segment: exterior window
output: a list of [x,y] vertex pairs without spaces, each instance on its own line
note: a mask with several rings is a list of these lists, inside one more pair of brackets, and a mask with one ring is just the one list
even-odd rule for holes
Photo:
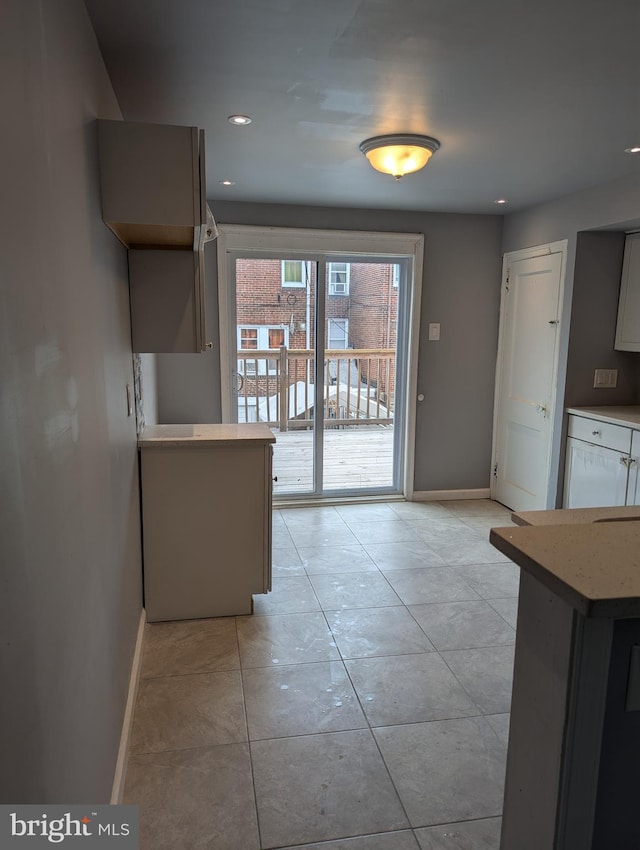
[[348,319],[328,319],[327,326],[327,349],[347,349],[349,344],[348,335]]
[[[238,351],[257,351],[278,350],[283,345],[288,345],[289,333],[289,327],[257,326],[238,326],[237,331]],[[277,359],[269,359],[264,354],[252,358],[246,357],[238,359],[238,373],[246,376],[265,375],[277,374]]]
[[344,296],[349,294],[350,264],[346,263],[328,263],[329,295],[340,295]]
[[399,284],[400,276],[400,265],[396,263],[392,267],[392,284],[393,288],[398,288]]
[[239,349],[258,349],[258,328],[252,328],[242,327],[238,329],[239,343]]
[[305,288],[308,277],[305,262],[298,260],[282,260],[282,287],[287,288]]

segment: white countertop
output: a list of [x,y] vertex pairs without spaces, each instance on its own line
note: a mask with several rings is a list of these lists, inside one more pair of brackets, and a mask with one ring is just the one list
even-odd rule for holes
[[144,428],[138,439],[138,446],[142,448],[155,447],[204,447],[208,445],[235,444],[241,441],[245,442],[274,443],[275,437],[267,425],[260,423],[235,424],[151,425]]
[[607,521],[640,519],[640,506],[609,506],[605,507],[577,508],[549,510],[525,511],[512,513],[512,521],[521,526],[541,526],[599,522]]
[[583,416],[600,421],[629,427],[633,429],[640,430],[640,405],[621,405],[616,406],[576,407],[567,408],[567,413],[577,415]]
[[501,528],[493,528],[490,533],[490,542],[559,597],[585,616],[618,619],[640,617],[640,521],[614,521],[556,525]]

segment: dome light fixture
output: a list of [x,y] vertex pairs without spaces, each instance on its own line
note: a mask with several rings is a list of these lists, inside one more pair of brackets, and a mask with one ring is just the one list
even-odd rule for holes
[[249,116],[240,114],[234,114],[229,116],[227,120],[234,125],[240,126],[244,126],[249,124],[253,121]]
[[373,168],[383,173],[390,174],[397,180],[406,174],[416,172],[424,167],[434,152],[440,148],[440,143],[434,138],[425,135],[409,134],[393,134],[373,137],[362,142],[359,147]]
[[636,145],[625,149],[626,154],[627,153],[634,154],[640,153],[640,145]]
[[504,198],[498,198],[494,200],[494,203],[498,205],[504,205],[508,203],[508,199]]

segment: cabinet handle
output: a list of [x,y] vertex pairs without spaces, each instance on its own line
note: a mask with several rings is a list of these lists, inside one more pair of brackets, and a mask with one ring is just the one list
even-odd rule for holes
[[593,430],[592,433],[593,436],[601,436],[602,432],[599,430]]
[[632,458],[624,456],[621,456],[619,460],[621,464],[628,468],[630,464],[633,460]]

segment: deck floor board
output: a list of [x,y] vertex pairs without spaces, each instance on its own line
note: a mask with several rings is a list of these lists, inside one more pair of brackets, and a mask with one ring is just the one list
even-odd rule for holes
[[[393,484],[393,428],[389,426],[359,426],[324,430],[324,491],[386,488]],[[290,493],[311,492],[313,481],[313,432],[290,431],[282,432],[273,428],[276,439],[274,450],[274,495],[279,496]]]

